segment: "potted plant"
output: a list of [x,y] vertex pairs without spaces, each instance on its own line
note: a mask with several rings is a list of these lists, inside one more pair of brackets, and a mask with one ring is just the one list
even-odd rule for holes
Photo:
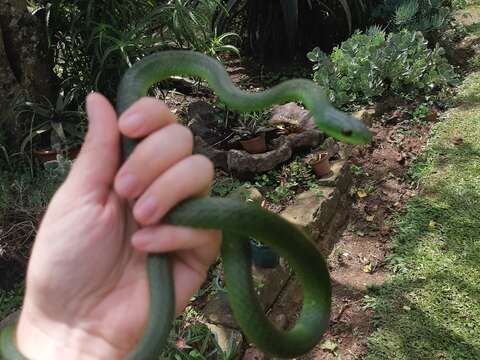
[[240,125],[232,129],[233,132],[236,133],[244,150],[252,154],[258,154],[267,152],[267,147],[265,137],[265,133],[271,129],[261,125],[263,119],[261,113],[260,115],[253,113],[255,114],[246,114],[243,118],[239,120]]
[[63,155],[71,159],[75,158],[83,141],[85,127],[83,123],[85,119],[85,112],[77,110],[71,110],[75,94],[73,90],[66,93],[62,90],[58,95],[54,105],[49,99],[45,98],[40,102],[33,102],[27,101],[17,105],[16,108],[17,116],[23,114],[27,114],[31,115],[31,126],[21,145],[21,151],[25,152],[30,144],[32,153],[43,162],[52,161],[57,159],[57,155]]
[[279,265],[279,256],[269,247],[262,244],[255,239],[251,238],[250,240],[250,244],[252,256],[252,260],[255,265],[262,268],[274,268]]
[[321,151],[316,153],[310,154],[305,160],[306,163],[311,166],[313,170],[317,177],[321,178],[330,174],[331,170],[329,159],[329,153],[326,151]]

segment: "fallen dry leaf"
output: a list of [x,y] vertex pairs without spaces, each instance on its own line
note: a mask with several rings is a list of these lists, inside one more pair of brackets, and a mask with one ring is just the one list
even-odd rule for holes
[[363,267],[363,272],[368,273],[373,273],[374,267],[371,263],[368,264]]
[[360,191],[356,191],[358,192],[356,193],[359,198],[364,198],[368,196],[368,195],[365,191],[361,190],[358,190]]
[[338,347],[338,346],[334,341],[330,340],[325,340],[320,346],[321,349],[324,350],[328,351],[333,353]]

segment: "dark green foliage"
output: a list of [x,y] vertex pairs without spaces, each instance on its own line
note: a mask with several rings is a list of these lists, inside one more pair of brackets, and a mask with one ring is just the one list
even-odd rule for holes
[[230,176],[225,176],[223,177],[217,176],[214,182],[210,192],[212,196],[225,197],[233,191],[242,185],[242,182],[235,178]]
[[275,204],[283,204],[293,199],[298,192],[309,190],[319,197],[323,197],[322,189],[318,184],[312,169],[301,159],[298,158],[290,163],[283,166],[279,170],[275,170],[259,175],[254,178],[254,185],[260,189],[265,195],[268,200]]
[[226,31],[233,26],[239,26],[243,29],[246,37],[245,42],[246,48],[257,58],[264,63],[284,63],[289,61],[298,53],[303,53],[315,46],[319,46],[326,51],[330,50],[334,44],[347,38],[356,28],[363,27],[367,20],[370,7],[374,0],[327,0],[323,1],[317,0],[308,1],[288,0],[261,1],[251,0],[224,0],[227,13],[217,14],[214,22],[222,31]]
[[76,149],[81,145],[86,127],[86,116],[84,111],[78,109],[79,105],[74,103],[75,95],[75,88],[65,94],[62,90],[58,95],[55,102],[51,102],[47,97],[38,102],[23,102],[15,106],[15,111],[18,117],[23,117],[29,119],[28,133],[23,140],[20,149],[21,153],[26,153],[33,148],[34,142],[37,149],[54,149],[58,152],[69,149]]
[[392,18],[394,20],[391,22],[393,30],[407,29],[414,31],[421,31],[425,33],[434,31],[438,32],[444,30],[449,27],[452,20],[452,13],[451,2],[447,0],[383,0],[381,4],[374,10],[374,17],[388,23]]
[[363,33],[357,32],[339,47],[334,49],[330,57],[317,48],[308,54],[309,59],[315,63],[314,70],[314,80],[326,88],[332,101],[338,106],[342,106],[354,102],[364,103],[382,95],[391,94],[403,95],[407,93],[411,96],[417,94],[426,94],[436,87],[440,87],[453,83],[455,79],[455,75],[451,67],[443,56],[444,50],[437,46],[431,50],[421,33],[404,30],[400,32],[387,35],[376,26]]
[[17,283],[13,289],[9,290],[5,290],[0,288],[0,319],[3,319],[12,313],[20,308],[23,299],[24,291],[24,287],[23,283]]
[[171,333],[167,347],[164,351],[159,360],[232,360],[237,358],[239,350],[236,345],[234,336],[229,340],[227,349],[224,352],[220,347],[215,336],[202,321],[200,315],[192,307],[188,307],[183,315],[175,320],[173,331]]
[[[48,37],[51,67],[56,79],[57,96],[34,101],[16,99],[19,103],[14,105],[17,117],[23,131],[21,149],[14,149],[13,152],[25,152],[34,141],[36,147],[48,148],[59,147],[76,147],[83,141],[86,125],[83,109],[85,96],[92,91],[98,91],[104,94],[114,102],[119,82],[126,70],[141,58],[157,50],[175,48],[186,48],[196,50],[218,58],[220,53],[229,52],[238,54],[238,49],[231,44],[239,36],[233,33],[222,34],[211,28],[213,12],[222,7],[218,0],[176,0],[154,1],[150,0],[134,1],[105,0],[101,1],[88,0],[58,1],[37,0],[30,3],[36,16],[43,21],[45,28],[44,36]],[[2,153],[6,152],[5,147],[0,147]]]
[[224,51],[237,52],[236,48],[228,44],[236,35],[219,33],[211,28],[212,14],[220,6],[217,0],[201,0],[197,1],[185,0],[157,1],[148,0],[132,1],[106,0],[102,1],[86,0],[60,1],[39,3],[37,13],[46,19],[47,30],[56,74],[66,89],[79,88],[82,96],[92,90],[99,90],[113,99],[120,79],[127,68],[144,56],[157,50],[173,48],[189,48],[215,56]]

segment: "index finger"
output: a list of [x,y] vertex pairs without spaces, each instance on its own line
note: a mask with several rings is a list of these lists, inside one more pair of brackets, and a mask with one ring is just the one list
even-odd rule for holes
[[142,138],[163,127],[176,122],[176,116],[173,114],[165,103],[152,97],[143,97],[136,102],[119,117],[119,129],[122,134],[130,138]]

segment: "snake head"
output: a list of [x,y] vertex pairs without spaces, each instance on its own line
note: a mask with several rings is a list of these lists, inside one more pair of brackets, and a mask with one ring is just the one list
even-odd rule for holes
[[328,120],[317,123],[317,121],[314,116],[314,121],[319,128],[327,127],[324,131],[329,135],[341,141],[352,144],[365,144],[370,142],[372,138],[372,134],[362,121],[355,117],[346,113],[339,111],[332,107],[330,107],[324,110],[324,117]]

